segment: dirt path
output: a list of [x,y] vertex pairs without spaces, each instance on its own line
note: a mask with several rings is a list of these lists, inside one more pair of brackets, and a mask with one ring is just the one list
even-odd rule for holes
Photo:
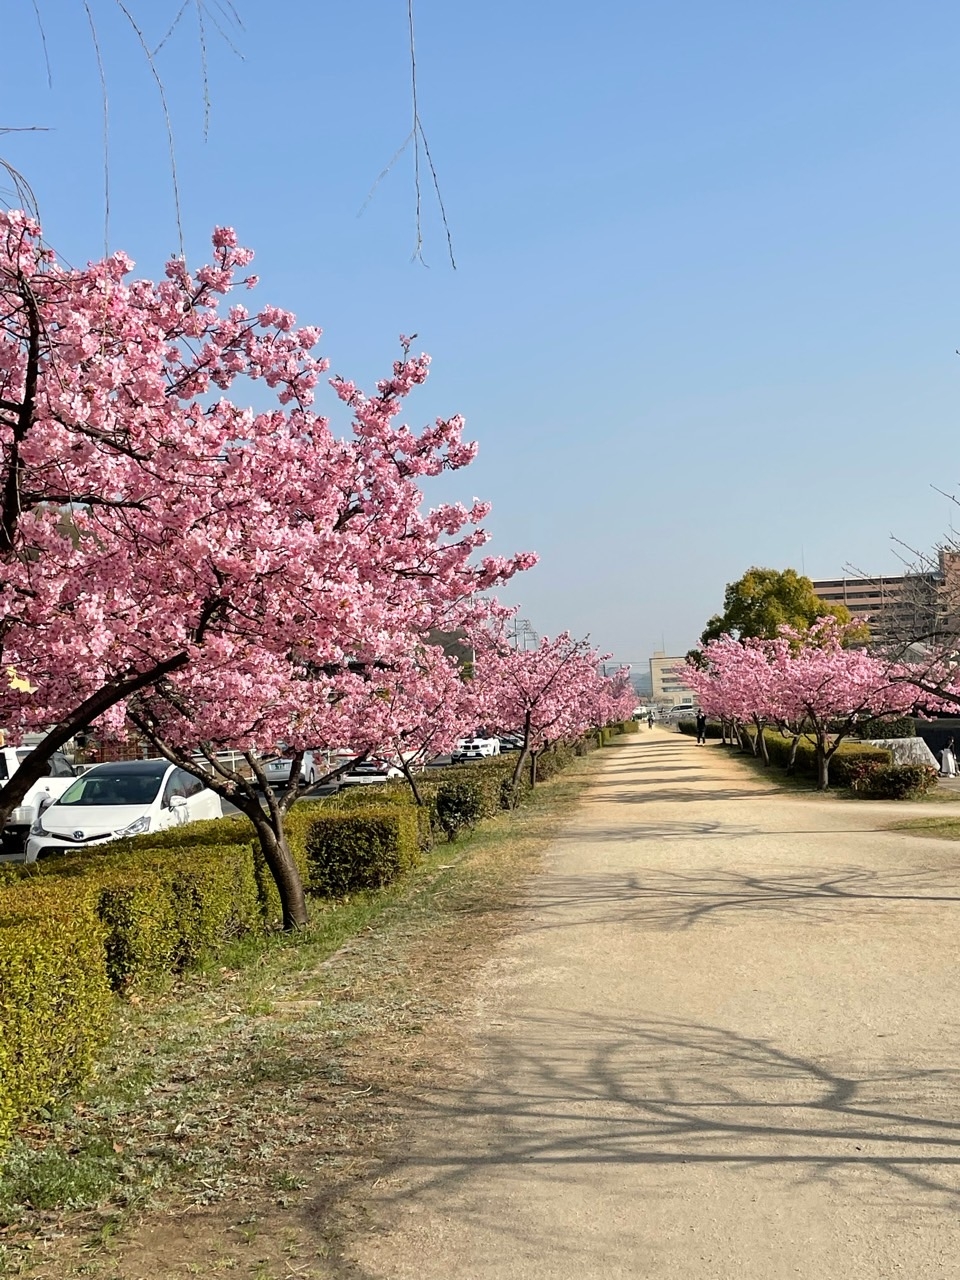
[[859,804],[773,792],[712,746],[656,731],[615,750],[573,824],[552,847],[519,929],[487,968],[467,1035],[466,1065],[422,1098],[407,1161],[375,1188],[369,1230],[354,1248],[355,1274],[392,1280],[681,1278],[685,1280],[879,1280],[960,1277],[960,851],[955,844],[874,830],[908,807]]

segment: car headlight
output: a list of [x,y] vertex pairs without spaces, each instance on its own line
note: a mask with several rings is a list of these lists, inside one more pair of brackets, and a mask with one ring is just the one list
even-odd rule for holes
[[133,822],[123,829],[116,833],[118,836],[127,837],[143,834],[148,832],[150,828],[150,815],[144,815]]

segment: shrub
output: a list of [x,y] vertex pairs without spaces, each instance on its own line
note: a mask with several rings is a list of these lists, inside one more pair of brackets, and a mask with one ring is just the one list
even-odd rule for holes
[[[893,763],[890,751],[884,748],[869,747],[858,742],[844,740],[830,761],[830,777],[832,783],[842,786],[853,786],[853,780],[864,776],[873,768]],[[764,732],[771,763],[788,767],[792,746],[792,738],[768,729]],[[794,770],[799,774],[816,778],[817,774],[815,747],[807,738],[801,737],[797,745]],[[755,729],[751,725],[743,731],[751,740],[755,735]]]
[[181,971],[196,961],[203,952],[214,951],[233,938],[262,927],[264,915],[250,845],[212,844],[166,849],[149,835],[40,862],[34,881],[68,894],[75,907],[86,910],[102,924],[106,971],[112,986],[118,990],[155,983],[167,973]]
[[[720,722],[716,721],[708,720],[706,727],[706,737],[709,739],[720,739],[722,735]],[[696,736],[696,720],[682,720],[678,722],[678,728],[681,733],[691,736]],[[769,729],[765,733],[765,738],[769,733]]]
[[538,781],[546,780],[560,772],[569,765],[573,758],[574,754],[572,747],[563,742],[557,742],[552,744],[537,757],[537,775]]
[[914,764],[898,765],[880,765],[868,775],[863,784],[854,788],[857,792],[868,798],[900,800],[916,798],[925,794],[936,782],[939,773],[936,768],[928,765]]
[[360,890],[378,888],[390,883],[419,862],[419,848],[417,818],[412,808],[395,805],[353,812],[330,812],[314,817],[307,832],[306,847],[310,874],[309,885],[313,891],[332,897],[342,897]]
[[[830,779],[833,784],[844,787],[852,787],[857,776],[869,776],[873,771],[892,765],[892,755],[887,749],[867,747],[857,743],[844,741],[830,762]],[[815,762],[812,770],[815,772]]]
[[32,883],[3,891],[0,901],[0,1144],[15,1127],[90,1075],[96,1053],[107,1039],[110,1017],[110,991],[105,969],[102,925],[91,913],[77,909],[70,895],[44,885],[38,891]]
[[916,724],[913,718],[908,716],[898,716],[900,717],[872,718],[859,722],[855,731],[857,739],[882,739],[911,738],[916,736]]
[[[436,803],[437,821],[449,840],[454,840],[462,829],[472,827],[484,816],[485,806],[483,789],[478,779],[463,778],[442,781],[438,789]],[[498,808],[501,803],[502,785],[498,790]],[[509,786],[509,779],[505,778],[501,781]]]
[[418,825],[420,849],[425,852],[431,848],[436,824],[435,804],[438,780],[425,774],[417,777],[417,785],[423,802],[420,806],[415,803],[412,791],[406,781],[401,785],[388,784],[384,785],[376,784],[370,788],[361,786],[346,788],[330,801],[331,810],[351,810],[398,805],[416,814]]

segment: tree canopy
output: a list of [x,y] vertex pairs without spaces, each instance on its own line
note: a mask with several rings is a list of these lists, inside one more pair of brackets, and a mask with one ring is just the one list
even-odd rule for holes
[[[819,618],[832,617],[842,626],[851,622],[851,614],[844,605],[827,602],[818,597],[809,578],[789,568],[782,571],[753,566],[742,577],[726,586],[723,612],[710,617],[700,639],[704,645],[726,634],[741,640],[752,638],[775,639],[781,626],[788,626],[804,632]],[[869,632],[865,624],[856,633],[856,639],[867,639]]]

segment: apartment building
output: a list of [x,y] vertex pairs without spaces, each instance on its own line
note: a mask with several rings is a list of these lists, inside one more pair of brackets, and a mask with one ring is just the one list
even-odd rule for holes
[[683,681],[682,672],[686,665],[686,658],[682,656],[669,656],[658,650],[649,660],[653,704],[664,707],[674,707],[696,703],[696,695]]
[[869,623],[872,644],[885,645],[901,643],[928,635],[934,626],[954,621],[960,612],[960,552],[942,550],[939,554],[938,567],[927,572],[890,576],[865,577],[861,576],[813,580],[815,594],[827,602],[845,605],[853,616]]

